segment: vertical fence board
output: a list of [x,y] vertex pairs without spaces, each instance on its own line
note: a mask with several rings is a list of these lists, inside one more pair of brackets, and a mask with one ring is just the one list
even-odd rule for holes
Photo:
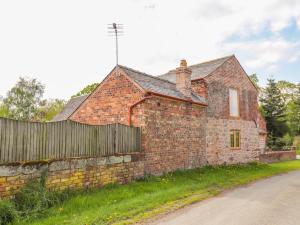
[[20,161],[25,161],[44,160],[61,158],[78,157],[89,156],[87,157],[113,155],[117,153],[126,153],[130,152],[141,151],[141,129],[120,124],[98,125],[100,126],[83,124],[72,121],[65,121],[45,123],[27,122],[0,118],[0,163],[6,163]]

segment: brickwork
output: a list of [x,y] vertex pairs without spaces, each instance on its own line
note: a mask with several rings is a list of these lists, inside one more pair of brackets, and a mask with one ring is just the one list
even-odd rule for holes
[[235,57],[232,57],[210,75],[204,78],[205,82],[207,83],[208,89],[208,99],[207,97],[208,105],[208,116],[217,118],[222,119],[229,119],[229,88],[234,88],[238,90],[240,111],[240,119],[244,120],[253,121],[258,121],[258,111],[257,92],[255,88],[251,82]]
[[[251,82],[235,57],[232,57],[211,74],[204,78],[204,81],[207,85],[207,99],[208,103],[207,112],[207,147],[206,151],[208,164],[221,164],[225,163],[229,164],[236,163],[242,163],[258,160],[259,153],[264,151],[266,134],[261,132],[266,131],[265,122],[258,109],[257,95],[257,91]],[[238,118],[231,118],[229,111],[229,89],[231,88],[238,90],[239,108],[240,114]],[[238,150],[234,150],[230,149],[230,129],[240,130],[241,134],[241,148]],[[194,81],[194,89],[195,91],[197,86],[202,87],[196,82],[200,81]],[[199,88],[199,90],[203,90],[203,88]]]
[[[212,73],[202,79],[194,80],[191,84],[193,91],[206,98],[208,104],[207,108],[176,100],[154,96],[148,96],[146,100],[142,101],[130,110],[131,106],[146,96],[121,70],[119,76],[113,71],[96,90],[73,115],[70,119],[89,124],[105,124],[118,122],[129,125],[129,114],[132,125],[142,127],[142,148],[145,155],[145,173],[159,174],[180,169],[199,167],[208,163],[214,164],[227,163],[242,163],[257,160],[259,152],[263,146],[265,135],[258,136],[265,128],[265,123],[258,110],[257,91],[235,57],[231,57],[221,66]],[[238,89],[240,117],[233,119],[229,117],[229,88]],[[230,129],[241,129],[241,149],[232,151],[229,147],[230,134]],[[185,87],[186,80],[177,80]]]
[[145,153],[145,173],[160,174],[164,172],[173,171],[180,169],[186,169],[198,167],[205,165],[206,161],[205,150],[205,138],[206,134],[205,127],[206,120],[205,111],[205,107],[193,105],[189,103],[170,100],[162,98],[153,97],[153,98],[147,100],[138,106],[133,110],[134,116],[133,120],[134,124],[142,127],[142,131],[143,149]]
[[203,98],[207,98],[207,83],[203,80],[205,79],[198,79],[200,80],[196,80],[192,81],[192,90],[200,96],[205,97]]
[[71,117],[71,119],[78,122],[96,125],[101,125],[115,123],[119,123],[128,125],[128,111],[130,106],[142,98],[142,93],[124,74],[121,69],[119,75],[114,69],[98,87],[94,93],[90,96],[88,98],[83,104]]
[[42,171],[47,170],[48,172],[46,183],[48,188],[51,190],[63,190],[68,188],[73,189],[81,189],[95,187],[101,187],[104,185],[111,183],[120,183],[122,184],[130,182],[135,179],[144,176],[144,156],[141,154],[137,154],[133,155],[115,156],[103,158],[75,159],[69,160],[57,161],[45,164],[37,163],[33,163],[21,166],[19,165],[4,165],[0,166],[0,198],[12,195],[26,183],[32,181],[30,180],[40,178]]
[[260,160],[260,162],[266,163],[270,163],[283,161],[294,160],[296,159],[296,152],[294,151],[270,151],[272,152],[267,152],[263,154],[261,154],[259,158]]

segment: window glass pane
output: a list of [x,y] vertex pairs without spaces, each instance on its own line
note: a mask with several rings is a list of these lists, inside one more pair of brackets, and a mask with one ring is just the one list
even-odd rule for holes
[[238,94],[237,90],[233,89],[229,89],[229,96],[230,112],[230,116],[235,116],[235,117],[239,116],[238,105]]
[[234,135],[233,131],[231,131],[230,136],[230,144],[231,148],[234,148]]
[[236,147],[239,148],[240,146],[240,132],[238,131],[236,131]]

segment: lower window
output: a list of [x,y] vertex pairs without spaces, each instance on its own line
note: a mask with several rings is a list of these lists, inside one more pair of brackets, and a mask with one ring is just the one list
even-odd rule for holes
[[230,133],[230,147],[233,149],[240,149],[241,140],[240,139],[240,130],[231,130]]

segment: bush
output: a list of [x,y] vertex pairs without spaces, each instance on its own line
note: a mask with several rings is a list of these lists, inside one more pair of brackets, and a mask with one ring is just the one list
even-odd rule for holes
[[4,225],[9,224],[15,221],[18,217],[18,215],[17,210],[16,210],[14,205],[11,201],[7,200],[0,200],[0,225]]
[[45,192],[41,186],[40,183],[33,182],[29,182],[17,193],[16,194],[14,200],[16,207],[22,217],[30,217],[28,216],[34,217],[38,216],[45,208],[46,203],[45,198]]
[[46,180],[47,172],[44,172],[41,176],[40,182],[34,180],[29,182],[23,186],[20,190],[15,196],[14,201],[16,208],[19,212],[21,217],[26,218],[35,218],[46,212],[47,209],[51,207],[59,204],[66,200],[73,193],[68,190],[62,192],[48,191],[46,187]]
[[294,139],[293,145],[295,146],[297,150],[300,150],[300,136],[295,136]]

